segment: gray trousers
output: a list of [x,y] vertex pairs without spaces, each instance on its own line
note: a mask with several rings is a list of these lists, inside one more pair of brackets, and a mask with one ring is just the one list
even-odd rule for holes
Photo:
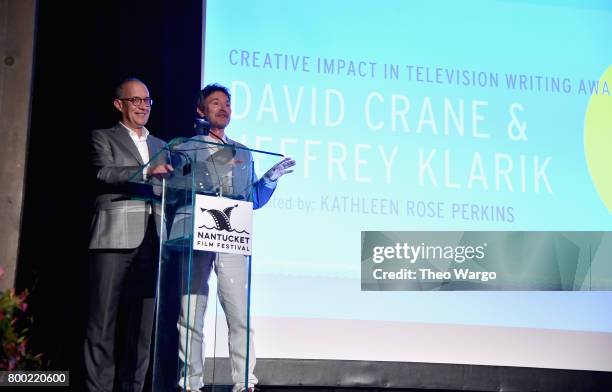
[[[178,324],[180,342],[179,347],[179,355],[181,360],[186,366],[186,374],[182,374],[179,383],[180,387],[186,384],[191,390],[197,390],[204,385],[203,376],[205,354],[204,317],[207,305],[209,290],[208,282],[213,268],[217,276],[217,289],[220,302],[226,315],[229,334],[228,338],[231,369],[231,374],[234,385],[233,391],[242,391],[245,387],[246,343],[247,313],[247,257],[241,255],[194,251],[191,272],[191,286],[189,291],[190,295],[183,295],[181,301],[181,311]],[[249,341],[249,347],[248,386],[254,386],[258,381],[253,373],[255,365],[255,356],[253,340],[253,330],[251,326]]]

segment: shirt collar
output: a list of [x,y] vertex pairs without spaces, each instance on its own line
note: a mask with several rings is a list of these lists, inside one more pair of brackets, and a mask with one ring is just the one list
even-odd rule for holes
[[139,137],[137,133],[132,129],[128,127],[120,121],[119,123],[127,130],[129,134],[132,138],[138,140],[136,139],[146,140],[147,138],[150,133],[146,128],[147,127],[143,127],[143,132],[141,137]]
[[[217,138],[209,134],[207,135],[198,135],[197,137],[207,142],[211,142],[215,143],[220,144],[220,140]],[[226,144],[228,140],[226,135],[224,135],[222,139]]]

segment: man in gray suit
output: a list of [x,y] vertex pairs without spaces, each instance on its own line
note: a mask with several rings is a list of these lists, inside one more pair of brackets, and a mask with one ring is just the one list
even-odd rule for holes
[[[188,391],[198,391],[203,385],[204,339],[203,326],[209,291],[208,280],[213,269],[216,273],[219,298],[226,315],[229,333],[229,351],[233,392],[253,391],[258,379],[254,376],[255,359],[252,327],[249,331],[248,370],[246,365],[247,353],[247,300],[245,288],[247,284],[247,265],[245,255],[196,251],[193,256],[193,264],[191,270],[190,295],[184,295],[181,302],[181,312],[178,324],[180,338],[179,355],[186,368],[179,381],[179,387]],[[252,201],[254,210],[264,206],[272,195],[280,177],[292,171],[295,161],[286,157],[276,164],[258,180],[252,172],[233,169],[230,165],[219,164],[219,160],[212,159],[214,154],[221,156],[233,150],[233,162],[243,162],[248,168],[253,161],[251,153],[242,145],[228,138],[224,132],[231,119],[230,93],[226,87],[216,84],[212,84],[205,87],[200,93],[197,106],[197,114],[209,124],[207,132],[194,137],[179,147],[190,153],[199,182],[210,188],[204,183],[219,184],[219,193],[241,195],[246,193],[245,199]],[[192,229],[190,214],[180,214],[180,209],[174,220],[169,238],[184,236],[185,229]],[[219,146],[203,144],[216,142]],[[225,145],[242,148],[234,149]],[[245,385],[245,373],[248,379]]]
[[[159,241],[160,207],[155,200],[159,190],[159,179],[174,170],[161,151],[166,143],[150,134],[146,127],[153,101],[145,84],[138,79],[130,78],[122,82],[117,89],[113,105],[121,114],[121,121],[112,128],[93,131],[91,140],[92,160],[97,182],[97,195],[91,229],[90,251],[91,255],[89,315],[86,329],[85,350],[86,381],[88,390],[110,392],[115,388],[120,391],[141,391],[145,380],[149,357],[149,350],[154,313],[154,291]],[[115,335],[117,328],[120,303],[125,315],[125,328],[119,328],[124,341],[115,344]],[[152,163],[142,169],[140,168],[152,159]],[[115,354],[119,361],[115,365]]]

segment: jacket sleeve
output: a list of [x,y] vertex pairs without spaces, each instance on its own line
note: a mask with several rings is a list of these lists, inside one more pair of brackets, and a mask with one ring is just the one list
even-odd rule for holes
[[274,192],[276,188],[276,182],[271,182],[264,179],[263,177],[258,180],[253,172],[253,208],[256,209],[263,207],[269,200]]

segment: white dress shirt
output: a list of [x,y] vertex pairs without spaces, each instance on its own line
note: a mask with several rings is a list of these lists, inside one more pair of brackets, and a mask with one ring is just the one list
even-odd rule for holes
[[[141,137],[133,130],[121,122],[119,123],[127,130],[130,137],[132,139],[136,146],[142,159],[143,163],[148,163],[150,159],[148,147],[147,142],[147,138],[150,133],[144,126],[143,131]],[[148,165],[143,168],[143,179],[146,180],[148,179],[146,173]]]

